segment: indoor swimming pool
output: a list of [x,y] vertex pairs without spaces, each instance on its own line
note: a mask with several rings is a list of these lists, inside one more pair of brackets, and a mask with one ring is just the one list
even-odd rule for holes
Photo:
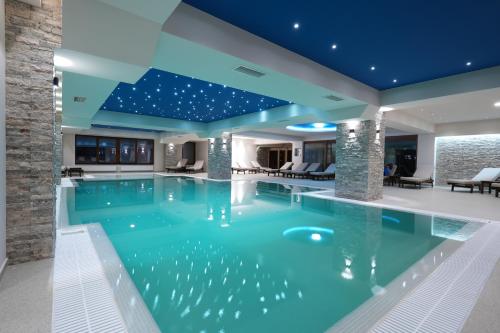
[[[155,177],[142,179],[101,180],[97,181],[78,180],[75,187],[65,188],[69,225],[97,223],[101,225],[161,331],[168,332],[325,332],[372,297],[384,297],[392,281],[411,268],[431,251],[448,244],[447,249],[456,248],[480,226],[469,222],[317,198],[312,195],[317,189],[253,181],[218,182],[186,177]],[[449,251],[430,261],[437,265],[450,255]],[[411,276],[415,279],[420,273],[415,270]]]

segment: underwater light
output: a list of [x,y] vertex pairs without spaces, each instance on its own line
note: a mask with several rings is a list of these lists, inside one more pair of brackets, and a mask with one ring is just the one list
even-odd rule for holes
[[320,234],[318,233],[315,233],[311,234],[311,239],[315,241],[320,241],[322,238]]
[[334,230],[326,228],[307,226],[302,226],[298,227],[294,227],[287,229],[283,232],[283,236],[288,239],[306,243],[314,243],[325,244],[331,242],[334,232]]

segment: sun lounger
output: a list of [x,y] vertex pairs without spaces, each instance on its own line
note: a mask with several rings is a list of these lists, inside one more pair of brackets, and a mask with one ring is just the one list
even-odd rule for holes
[[335,179],[335,175],[336,169],[335,163],[331,163],[324,171],[320,172],[316,171],[314,172],[310,172],[309,174],[312,179],[322,180],[327,179]]
[[301,171],[292,171],[291,175],[292,173],[293,178],[300,177],[304,178],[305,177],[309,176],[309,173],[312,172],[317,172],[320,168],[320,163],[311,163],[305,170]]
[[491,186],[491,190],[492,188],[495,192],[495,196],[498,197],[499,197],[500,189],[500,183],[493,183]]
[[281,172],[284,178],[285,177],[292,177],[293,173],[296,172],[305,171],[307,168],[309,164],[310,163],[301,163],[291,170],[285,170]]
[[290,169],[293,165],[293,163],[291,162],[286,162],[281,168],[277,169],[269,169],[266,171],[268,174],[269,177],[272,173],[275,177],[275,175],[279,175],[281,173]]
[[183,171],[185,168],[188,161],[187,159],[181,159],[177,164],[176,166],[170,166],[166,167],[166,171],[168,172],[172,171],[176,172],[179,171]]
[[258,172],[266,172],[270,170],[272,170],[272,169],[267,167],[263,167],[256,161],[250,161],[250,162],[252,166],[252,167],[256,168]]
[[433,173],[433,168],[431,167],[423,167],[421,168],[416,170],[413,176],[414,177],[401,177],[400,180],[399,186],[404,188],[405,183],[406,184],[412,184],[416,187],[421,188],[423,183],[424,184],[431,184],[432,187],[433,185],[433,181],[432,177]]
[[247,169],[240,166],[238,162],[234,162],[234,163],[231,169],[231,170],[233,174],[235,170],[236,171],[238,175],[241,171],[244,175],[246,173]]
[[204,162],[204,160],[198,160],[191,166],[186,166],[186,172],[191,173],[199,172],[203,170]]
[[461,187],[470,189],[470,193],[473,193],[474,187],[477,186],[480,188],[481,192],[483,192],[482,186],[484,185],[483,182],[493,182],[497,180],[500,176],[500,168],[483,168],[477,175],[471,179],[451,179],[447,180],[447,184],[451,186],[451,191],[454,191],[455,187]]
[[258,170],[258,168],[248,166],[245,162],[240,162],[238,163],[240,167],[240,168],[244,169],[244,170],[249,172],[250,173],[254,173],[256,174]]

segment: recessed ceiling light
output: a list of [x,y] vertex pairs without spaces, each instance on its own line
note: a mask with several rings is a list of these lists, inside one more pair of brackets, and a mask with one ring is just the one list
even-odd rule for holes
[[383,106],[379,108],[379,111],[384,112],[388,111],[392,111],[395,109],[390,107],[384,106]]
[[472,63],[469,61],[466,63],[466,66],[471,66]]
[[496,108],[500,108],[500,101],[498,101],[494,103],[494,105]]
[[294,23],[293,26],[293,28],[297,30],[297,29],[301,28],[300,27],[299,23]]
[[370,69],[372,71],[373,71],[377,68],[375,66],[371,66]]
[[393,79],[392,81],[393,83],[397,83],[399,81],[397,79]]
[[337,45],[336,44],[332,44],[331,48],[334,49],[338,48],[337,47]]

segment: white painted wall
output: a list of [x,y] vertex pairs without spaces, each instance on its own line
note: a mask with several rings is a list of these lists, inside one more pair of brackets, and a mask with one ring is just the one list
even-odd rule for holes
[[[303,141],[292,141],[292,161],[294,165],[297,165],[303,162]],[[295,156],[295,149],[298,148],[300,149],[300,154],[297,156]]]
[[4,0],[0,0],[0,277],[6,262],[6,186],[5,181],[6,173],[6,169],[5,165],[6,161],[5,123],[5,31]]
[[232,164],[239,163],[243,163],[247,165],[247,166],[251,166],[250,161],[257,161],[257,148],[255,142],[256,141],[252,139],[234,138],[232,140]]
[[446,136],[469,135],[494,134],[500,134],[500,119],[492,119],[490,120],[486,120],[465,122],[442,124],[436,125],[436,136]]
[[[81,167],[88,172],[116,172],[118,166],[122,172],[141,171],[164,171],[164,159],[165,145],[160,143],[160,139],[158,135],[154,133],[132,131],[105,129],[93,129],[91,130],[83,130],[76,133],[73,131],[63,130],[63,165],[67,167]],[[154,139],[154,165],[92,165],[83,164],[75,165],[75,134],[108,136],[143,139]]]
[[202,160],[204,161],[204,165],[203,170],[205,171],[207,170],[208,160],[208,141],[196,141],[196,145],[195,158],[197,160]]
[[430,168],[434,169],[435,159],[435,134],[422,134],[418,135],[417,152],[417,169]]

